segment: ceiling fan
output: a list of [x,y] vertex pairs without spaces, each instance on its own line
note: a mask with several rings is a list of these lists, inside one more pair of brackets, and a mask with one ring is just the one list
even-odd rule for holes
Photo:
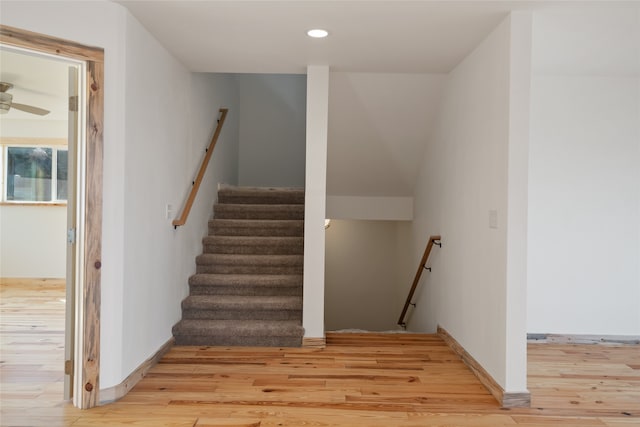
[[0,82],[0,114],[4,114],[8,113],[11,108],[29,113],[38,115],[43,116],[49,114],[50,111],[38,107],[12,102],[13,95],[6,92],[13,87],[13,84],[4,82]]

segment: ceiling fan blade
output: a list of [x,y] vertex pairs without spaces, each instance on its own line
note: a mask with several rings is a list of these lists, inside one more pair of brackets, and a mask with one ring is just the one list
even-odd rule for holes
[[28,105],[16,103],[15,102],[11,104],[11,108],[12,108],[26,112],[42,116],[49,114],[49,112],[51,111],[40,108]]

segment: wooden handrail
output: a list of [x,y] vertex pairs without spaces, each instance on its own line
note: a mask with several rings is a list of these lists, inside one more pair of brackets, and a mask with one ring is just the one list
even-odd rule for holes
[[433,246],[435,244],[441,246],[441,235],[432,235],[430,237],[421,260],[419,265],[410,290],[406,300],[401,314],[398,321],[398,325],[405,327],[406,325],[404,319],[409,307],[412,303],[411,302],[416,289],[426,264]]
[[199,170],[188,197],[186,201],[181,214],[177,219],[173,220],[172,225],[176,228],[185,224],[204,176],[209,162],[223,125],[228,111],[225,107],[219,110],[220,115],[216,129],[209,145],[206,151],[206,153]]

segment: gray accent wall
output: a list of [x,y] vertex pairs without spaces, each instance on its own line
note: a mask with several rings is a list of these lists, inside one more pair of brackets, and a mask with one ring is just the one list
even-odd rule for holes
[[247,186],[304,187],[305,173],[306,81],[306,75],[244,74],[235,75],[238,88],[240,109],[239,144],[239,185]]

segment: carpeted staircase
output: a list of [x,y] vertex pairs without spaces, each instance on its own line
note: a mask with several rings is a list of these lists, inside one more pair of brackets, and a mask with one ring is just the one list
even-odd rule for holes
[[203,239],[203,254],[196,258],[196,274],[189,278],[190,294],[182,303],[183,319],[172,328],[177,345],[246,346],[300,347],[303,334],[302,319],[304,189],[242,187],[222,186],[218,193],[218,202],[214,207],[214,219],[209,222],[209,235]]

